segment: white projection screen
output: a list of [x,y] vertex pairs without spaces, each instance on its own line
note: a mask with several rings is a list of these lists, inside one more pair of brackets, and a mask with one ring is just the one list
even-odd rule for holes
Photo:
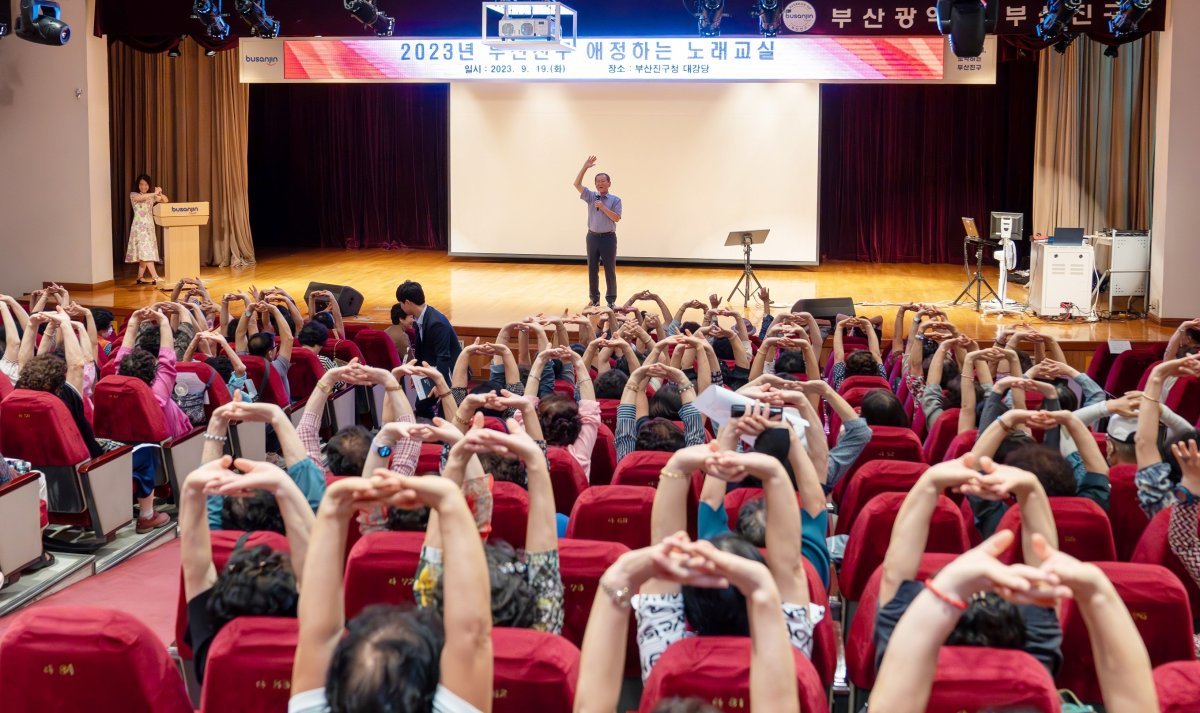
[[457,256],[584,258],[587,208],[571,184],[587,154],[600,158],[583,183],[591,188],[596,170],[612,175],[612,192],[623,200],[623,219],[618,226],[618,259],[671,262],[741,262],[741,247],[724,247],[725,236],[735,230],[771,229],[767,243],[753,248],[755,264],[816,264],[818,260],[819,85],[815,83],[450,83],[450,254]]

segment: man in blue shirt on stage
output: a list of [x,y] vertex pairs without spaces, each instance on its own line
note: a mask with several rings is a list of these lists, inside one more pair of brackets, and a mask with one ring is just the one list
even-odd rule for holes
[[597,157],[593,155],[587,158],[574,181],[574,185],[582,200],[588,204],[588,230],[586,240],[589,277],[589,303],[594,306],[599,304],[599,263],[603,261],[605,273],[607,303],[610,308],[615,306],[617,291],[615,270],[616,264],[617,237],[615,231],[616,224],[622,218],[622,203],[620,198],[608,192],[612,181],[607,173],[597,173],[595,177],[596,190],[584,187],[582,182],[587,170],[595,165]]

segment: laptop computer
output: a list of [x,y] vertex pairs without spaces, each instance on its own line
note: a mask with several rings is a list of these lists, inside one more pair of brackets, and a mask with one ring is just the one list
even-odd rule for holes
[[1075,245],[1083,245],[1085,230],[1082,228],[1073,228],[1057,227],[1052,242],[1056,245],[1064,245],[1068,246]]

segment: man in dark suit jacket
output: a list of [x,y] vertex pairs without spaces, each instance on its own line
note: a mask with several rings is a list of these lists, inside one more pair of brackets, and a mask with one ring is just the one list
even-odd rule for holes
[[424,290],[418,282],[406,281],[396,289],[396,299],[406,314],[413,317],[413,326],[416,332],[414,351],[418,361],[425,362],[439,370],[449,384],[456,361],[462,349],[456,333],[446,317],[433,307],[426,304]]

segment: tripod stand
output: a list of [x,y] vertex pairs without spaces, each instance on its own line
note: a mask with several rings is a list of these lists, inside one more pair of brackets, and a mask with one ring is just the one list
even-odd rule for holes
[[[969,269],[968,249],[970,245],[974,245],[976,249],[975,255],[976,259],[975,270],[969,281],[964,289],[952,303],[957,306],[964,301],[969,304],[973,302],[975,311],[980,312],[985,297],[989,295],[993,298],[1000,299],[982,274],[982,265],[984,250],[990,243],[981,238],[966,237],[964,241],[964,267]],[[973,288],[975,293],[973,298],[971,294]]]
[[761,290],[762,286],[755,274],[751,265],[751,251],[753,245],[764,243],[770,230],[757,230],[753,231],[735,231],[728,234],[725,246],[731,246],[742,245],[744,252],[743,272],[725,301],[730,301],[735,294],[742,293],[744,300],[744,307],[748,305],[752,290],[756,287]]

